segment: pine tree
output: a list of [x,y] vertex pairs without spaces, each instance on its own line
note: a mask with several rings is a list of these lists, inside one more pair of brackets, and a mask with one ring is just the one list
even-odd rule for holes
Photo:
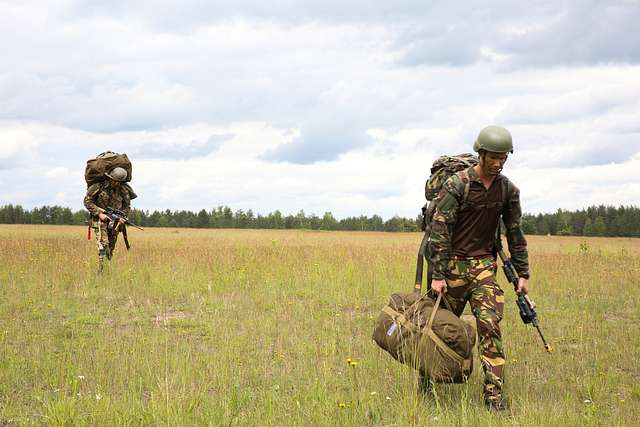
[[593,235],[596,236],[605,236],[606,230],[606,226],[603,217],[599,216],[598,216],[595,221],[593,225]]

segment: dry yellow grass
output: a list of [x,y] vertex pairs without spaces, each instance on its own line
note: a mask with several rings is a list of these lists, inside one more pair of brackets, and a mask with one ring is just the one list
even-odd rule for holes
[[109,272],[97,279],[95,244],[86,240],[86,227],[0,226],[0,424],[120,425],[425,425],[436,419],[440,425],[634,425],[640,417],[640,368],[637,360],[640,289],[640,239],[530,237],[532,274],[531,293],[538,306],[541,325],[556,353],[547,356],[533,328],[521,324],[510,289],[503,327],[508,358],[506,390],[513,406],[512,415],[497,421],[482,408],[479,366],[467,385],[437,387],[437,399],[416,396],[416,375],[387,356],[371,340],[373,321],[391,293],[411,289],[419,234],[290,231],[153,229],[129,231],[132,249],[128,254],[120,242]]

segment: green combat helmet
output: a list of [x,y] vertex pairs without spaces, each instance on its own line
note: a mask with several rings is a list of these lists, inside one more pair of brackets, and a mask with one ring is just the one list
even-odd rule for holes
[[473,146],[474,151],[478,152],[482,150],[499,153],[507,153],[505,152],[513,153],[512,136],[508,130],[499,126],[487,126],[481,130]]
[[106,173],[105,175],[110,178],[116,181],[124,182],[126,180],[127,176],[127,171],[123,168],[119,167],[115,167],[110,173]]

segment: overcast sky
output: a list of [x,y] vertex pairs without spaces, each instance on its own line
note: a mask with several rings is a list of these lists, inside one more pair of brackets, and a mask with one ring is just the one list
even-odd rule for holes
[[515,149],[503,172],[521,189],[523,210],[532,213],[581,208],[596,204],[640,204],[640,1],[468,1],[464,2],[418,1],[192,1],[0,1],[0,204],[20,204],[26,208],[57,204],[80,210],[86,187],[83,176],[86,160],[106,150],[128,153],[134,165],[132,186],[139,195],[133,206],[144,209],[210,209],[219,205],[262,213],[274,211],[345,215],[416,216],[424,200],[424,183],[433,160],[440,154],[469,152],[480,128],[492,124],[506,126],[513,134]]

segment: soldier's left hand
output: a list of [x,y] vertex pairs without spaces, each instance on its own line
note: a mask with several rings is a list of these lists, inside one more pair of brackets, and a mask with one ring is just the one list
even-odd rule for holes
[[528,279],[521,277],[519,277],[518,282],[518,286],[516,290],[517,295],[518,294],[524,294],[524,295],[528,294]]
[[125,219],[121,218],[120,217],[119,222],[121,225],[125,225]]

